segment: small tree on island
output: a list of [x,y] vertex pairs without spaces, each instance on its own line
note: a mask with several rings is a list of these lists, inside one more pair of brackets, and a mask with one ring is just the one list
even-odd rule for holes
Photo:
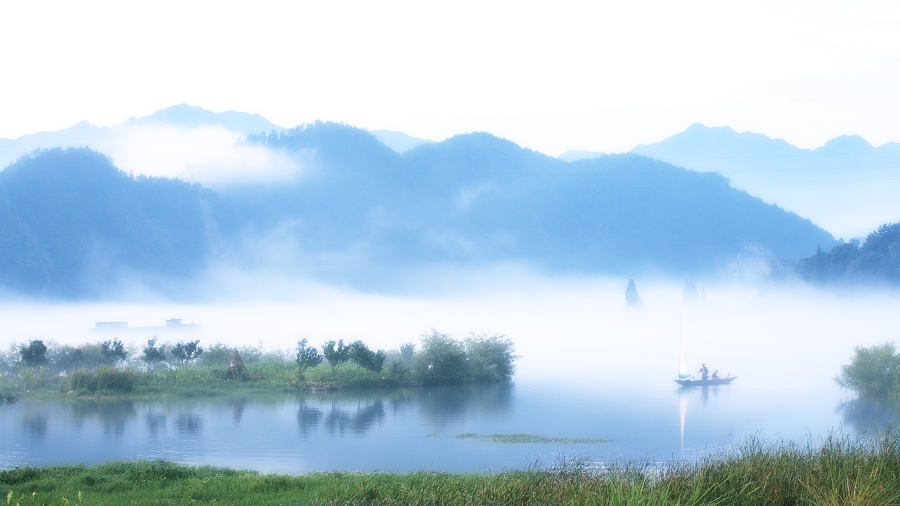
[[327,341],[323,346],[323,355],[330,365],[333,375],[337,367],[349,360],[349,348],[344,346],[343,340],[341,338],[336,344],[334,340]]
[[46,358],[47,347],[42,340],[31,340],[27,346],[21,344],[19,352],[21,361],[24,365],[33,367],[43,365],[47,363],[47,356]]
[[164,347],[161,345],[157,347],[156,345],[157,341],[157,337],[155,336],[147,341],[147,347],[143,348],[143,355],[141,359],[143,361],[150,367],[161,362],[165,361],[166,357]]
[[635,284],[633,279],[629,279],[629,283],[626,289],[625,296],[626,304],[630,307],[643,307],[643,302],[637,291]]
[[386,356],[385,352],[381,350],[374,352],[370,349],[361,341],[355,341],[348,346],[349,358],[356,364],[358,375],[361,368],[375,372],[380,372],[383,368]]
[[100,346],[101,357],[103,362],[109,364],[114,364],[118,362],[123,361],[127,358],[127,353],[124,348],[124,344],[118,339],[114,338],[115,339],[102,342]]
[[203,349],[199,346],[199,340],[196,340],[185,343],[179,341],[171,351],[172,356],[183,365],[193,361],[200,357],[203,353]]
[[303,374],[305,370],[316,366],[322,363],[324,357],[313,347],[308,345],[308,340],[305,338],[298,342],[297,348],[297,352],[295,360],[299,368],[299,378],[303,379]]
[[850,364],[842,366],[841,375],[836,378],[837,383],[843,387],[856,391],[860,396],[876,399],[891,399],[900,402],[900,357],[893,342],[887,342],[869,347],[856,347]]

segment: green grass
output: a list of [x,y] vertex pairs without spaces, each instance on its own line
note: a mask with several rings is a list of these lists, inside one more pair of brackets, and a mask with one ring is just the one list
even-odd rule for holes
[[594,466],[582,459],[572,459],[550,467],[491,474],[456,474],[420,472],[406,474],[329,472],[295,476],[268,474],[209,467],[187,467],[164,462],[111,463],[95,467],[67,466],[44,468],[24,468],[0,472],[0,490],[8,491],[14,504],[65,504],[112,505],[197,505],[201,504],[258,505],[326,504],[409,505],[465,505],[488,504],[511,505],[621,505],[636,504],[659,505],[900,505],[900,445],[895,435],[872,441],[832,438],[817,446],[801,446],[785,443],[770,445],[752,439],[729,452],[690,462],[678,462],[662,467],[638,463],[621,463],[605,467]]
[[515,443],[546,443],[565,444],[588,443],[603,443],[613,441],[608,439],[592,438],[569,438],[549,437],[526,434],[489,434],[485,435],[472,433],[464,433],[452,436],[457,439],[475,439],[498,443],[514,444]]
[[131,368],[99,367],[90,371],[78,370],[65,377],[49,373],[45,368],[24,368],[17,374],[0,374],[0,393],[22,398],[57,399],[61,398],[102,397],[150,398],[161,397],[199,397],[285,393],[296,392],[350,390],[399,387],[403,384],[385,371],[381,373],[359,370],[352,364],[344,364],[332,372],[330,367],[324,364],[305,372],[303,379],[298,377],[296,364],[288,361],[269,360],[245,364],[250,377],[247,381],[225,379],[226,366],[188,365],[183,367],[149,372]]

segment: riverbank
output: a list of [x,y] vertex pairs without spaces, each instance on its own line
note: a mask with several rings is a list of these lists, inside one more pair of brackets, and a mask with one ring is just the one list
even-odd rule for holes
[[421,472],[405,474],[330,472],[297,476],[266,474],[211,467],[188,467],[166,462],[115,462],[95,467],[71,466],[14,469],[0,472],[0,485],[10,504],[130,504],[147,505],[180,504],[239,504],[272,505],[295,504],[447,505],[480,504],[527,505],[535,504],[782,505],[806,504],[877,505],[900,504],[900,440],[894,435],[873,441],[832,438],[817,446],[769,445],[750,439],[732,451],[692,462],[674,463],[664,468],[629,462],[604,468],[574,458],[556,466],[492,474],[456,474]]
[[20,374],[0,376],[0,397],[22,399],[130,398],[185,398],[242,395],[296,393],[395,388],[423,385],[422,383],[390,375],[385,372],[377,373],[356,367],[352,364],[343,364],[333,369],[325,364],[306,370],[302,378],[298,377],[296,366],[289,361],[258,361],[246,365],[247,375],[241,379],[228,379],[226,368],[196,364],[150,371],[133,368],[102,367],[88,371],[80,370],[67,375],[59,375],[39,368],[23,370]]

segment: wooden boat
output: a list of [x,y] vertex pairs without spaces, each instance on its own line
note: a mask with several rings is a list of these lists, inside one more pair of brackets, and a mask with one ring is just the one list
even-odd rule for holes
[[708,386],[729,384],[738,377],[735,377],[718,378],[714,379],[699,380],[685,379],[674,380],[675,382],[684,387],[703,386]]

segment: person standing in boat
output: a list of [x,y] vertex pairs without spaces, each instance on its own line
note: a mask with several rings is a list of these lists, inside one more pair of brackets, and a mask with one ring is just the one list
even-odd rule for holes
[[708,370],[704,362],[698,372],[700,372],[702,376],[702,380],[707,380],[708,376]]

